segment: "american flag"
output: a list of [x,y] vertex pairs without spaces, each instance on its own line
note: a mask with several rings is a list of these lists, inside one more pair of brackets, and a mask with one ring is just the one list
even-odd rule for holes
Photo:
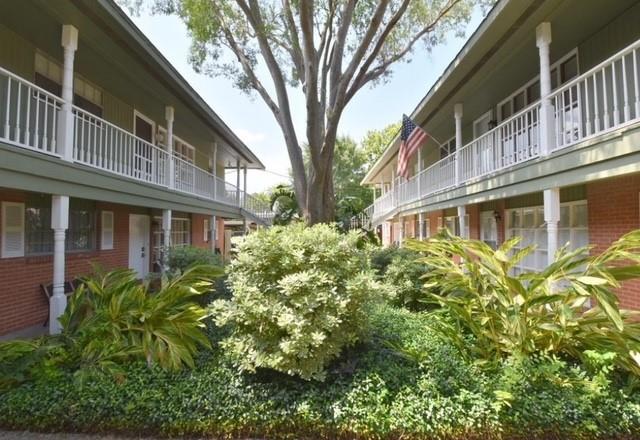
[[409,173],[408,164],[411,157],[420,147],[427,138],[427,133],[413,122],[408,116],[403,115],[403,119],[401,133],[401,143],[398,158],[398,167],[397,169],[398,175],[408,178]]

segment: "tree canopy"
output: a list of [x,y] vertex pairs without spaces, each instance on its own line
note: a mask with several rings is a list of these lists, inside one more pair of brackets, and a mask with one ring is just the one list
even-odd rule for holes
[[[151,0],[156,11],[178,15],[185,23],[192,39],[191,62],[196,70],[212,75],[226,75],[240,90],[257,93],[271,110],[283,134],[292,167],[296,198],[306,220],[312,224],[333,219],[335,209],[333,167],[338,126],[344,109],[366,84],[375,85],[388,79],[394,64],[409,60],[417,44],[422,43],[428,49],[441,43],[450,32],[462,33],[476,3],[487,3],[492,0],[198,0]],[[296,92],[304,95],[306,118],[305,131],[306,143],[294,127],[290,96]],[[310,167],[305,169],[301,146],[304,142],[309,145]],[[120,0],[139,7],[142,0]]]

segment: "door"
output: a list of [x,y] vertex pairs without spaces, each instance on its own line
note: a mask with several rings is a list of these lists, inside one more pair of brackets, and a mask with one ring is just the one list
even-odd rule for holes
[[140,279],[145,278],[149,271],[150,237],[150,220],[149,216],[145,215],[130,214],[129,219],[129,268],[135,270]]
[[154,122],[135,111],[134,116],[134,135],[143,141],[136,139],[133,154],[133,165],[134,167],[133,174],[135,178],[146,181],[152,181],[153,172],[153,148],[150,144],[154,143]]
[[481,240],[483,241],[494,249],[497,249],[498,239],[497,228],[497,224],[494,212],[492,211],[484,211],[480,213],[481,229]]

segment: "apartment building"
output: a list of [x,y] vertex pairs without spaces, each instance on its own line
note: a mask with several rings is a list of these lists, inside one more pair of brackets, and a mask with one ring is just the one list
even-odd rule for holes
[[[640,227],[640,26],[640,2],[633,0],[606,2],[595,0],[499,0],[410,117],[432,136],[410,162],[411,176],[407,179],[396,176],[399,139],[390,145],[362,182],[375,188],[376,198],[361,219],[367,226],[377,229],[385,244],[400,243],[407,237],[426,238],[443,228],[463,236],[483,240],[494,246],[513,236],[522,236],[521,246],[536,244],[536,251],[517,268],[522,271],[544,268],[552,260],[557,248],[567,243],[573,248],[592,243],[595,253],[602,250],[623,233]],[[640,283],[627,283],[620,293],[622,306],[640,308]]]
[[[263,169],[262,163],[183,78],[112,0],[26,0],[0,2],[0,336],[43,327],[47,320],[52,332],[60,331],[57,319],[66,306],[65,283],[91,271],[94,263],[106,268],[127,267],[136,270],[141,279],[158,269],[162,250],[169,246],[196,245],[225,253],[224,219],[243,219],[245,224],[267,225],[270,220],[269,210],[246,193],[247,169]],[[235,169],[236,184],[225,181],[225,170]]]

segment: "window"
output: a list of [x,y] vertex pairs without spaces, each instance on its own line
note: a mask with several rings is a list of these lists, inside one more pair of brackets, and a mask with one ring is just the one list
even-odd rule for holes
[[[528,245],[535,245],[536,249],[519,263],[514,270],[515,274],[535,270],[540,270],[546,267],[548,259],[547,252],[547,232],[544,217],[544,208],[541,206],[521,208],[506,210],[506,237],[511,238],[519,235],[522,239],[514,249],[514,253]],[[586,201],[561,203],[561,216],[559,224],[558,243],[559,247],[569,242],[569,248],[574,249],[588,244],[587,211]]]
[[181,246],[186,246],[191,244],[191,224],[190,219],[186,218],[172,218],[171,245],[176,247]]
[[467,213],[464,220],[465,226],[464,235],[460,235],[460,225],[458,216],[448,216],[444,218],[444,226],[452,235],[464,237],[469,237],[470,230],[469,229],[469,216]]
[[456,147],[455,136],[450,139],[442,144],[440,147],[440,158],[443,159],[448,156],[456,152]]
[[189,163],[193,164],[195,161],[195,148],[175,136],[174,137],[174,155],[179,158]]
[[210,241],[210,226],[211,226],[209,218],[205,218],[203,224],[203,239],[206,243]]
[[2,202],[2,208],[1,212],[2,218],[2,242],[1,257],[5,258],[16,257],[22,257],[24,254],[24,203]]
[[113,249],[114,233],[113,229],[114,217],[112,211],[102,211],[101,216],[101,237],[100,244],[102,250],[109,250]]
[[[62,88],[62,78],[63,74],[62,67],[59,63],[48,58],[39,52],[36,52],[35,59],[35,84],[58,96],[61,96]],[[74,90],[73,103],[79,107],[99,117],[102,116],[102,91],[97,87],[77,75],[74,75]]]
[[[498,117],[500,122],[505,120],[536,101],[540,98],[540,93],[539,74],[535,78],[513,93],[504,100],[498,104]],[[551,66],[551,82],[552,89],[554,89],[570,80],[578,75],[579,71],[578,66],[577,49],[574,49]]]
[[497,228],[497,224],[495,216],[494,211],[484,211],[480,213],[480,226],[481,240],[487,244],[493,249],[497,249],[498,241]]
[[[53,231],[51,227],[51,197],[35,197],[26,202],[25,215],[25,255],[43,255],[53,253]],[[71,198],[69,210],[69,226],[66,233],[65,246],[67,251],[87,251],[95,248],[95,206],[93,202]]]

